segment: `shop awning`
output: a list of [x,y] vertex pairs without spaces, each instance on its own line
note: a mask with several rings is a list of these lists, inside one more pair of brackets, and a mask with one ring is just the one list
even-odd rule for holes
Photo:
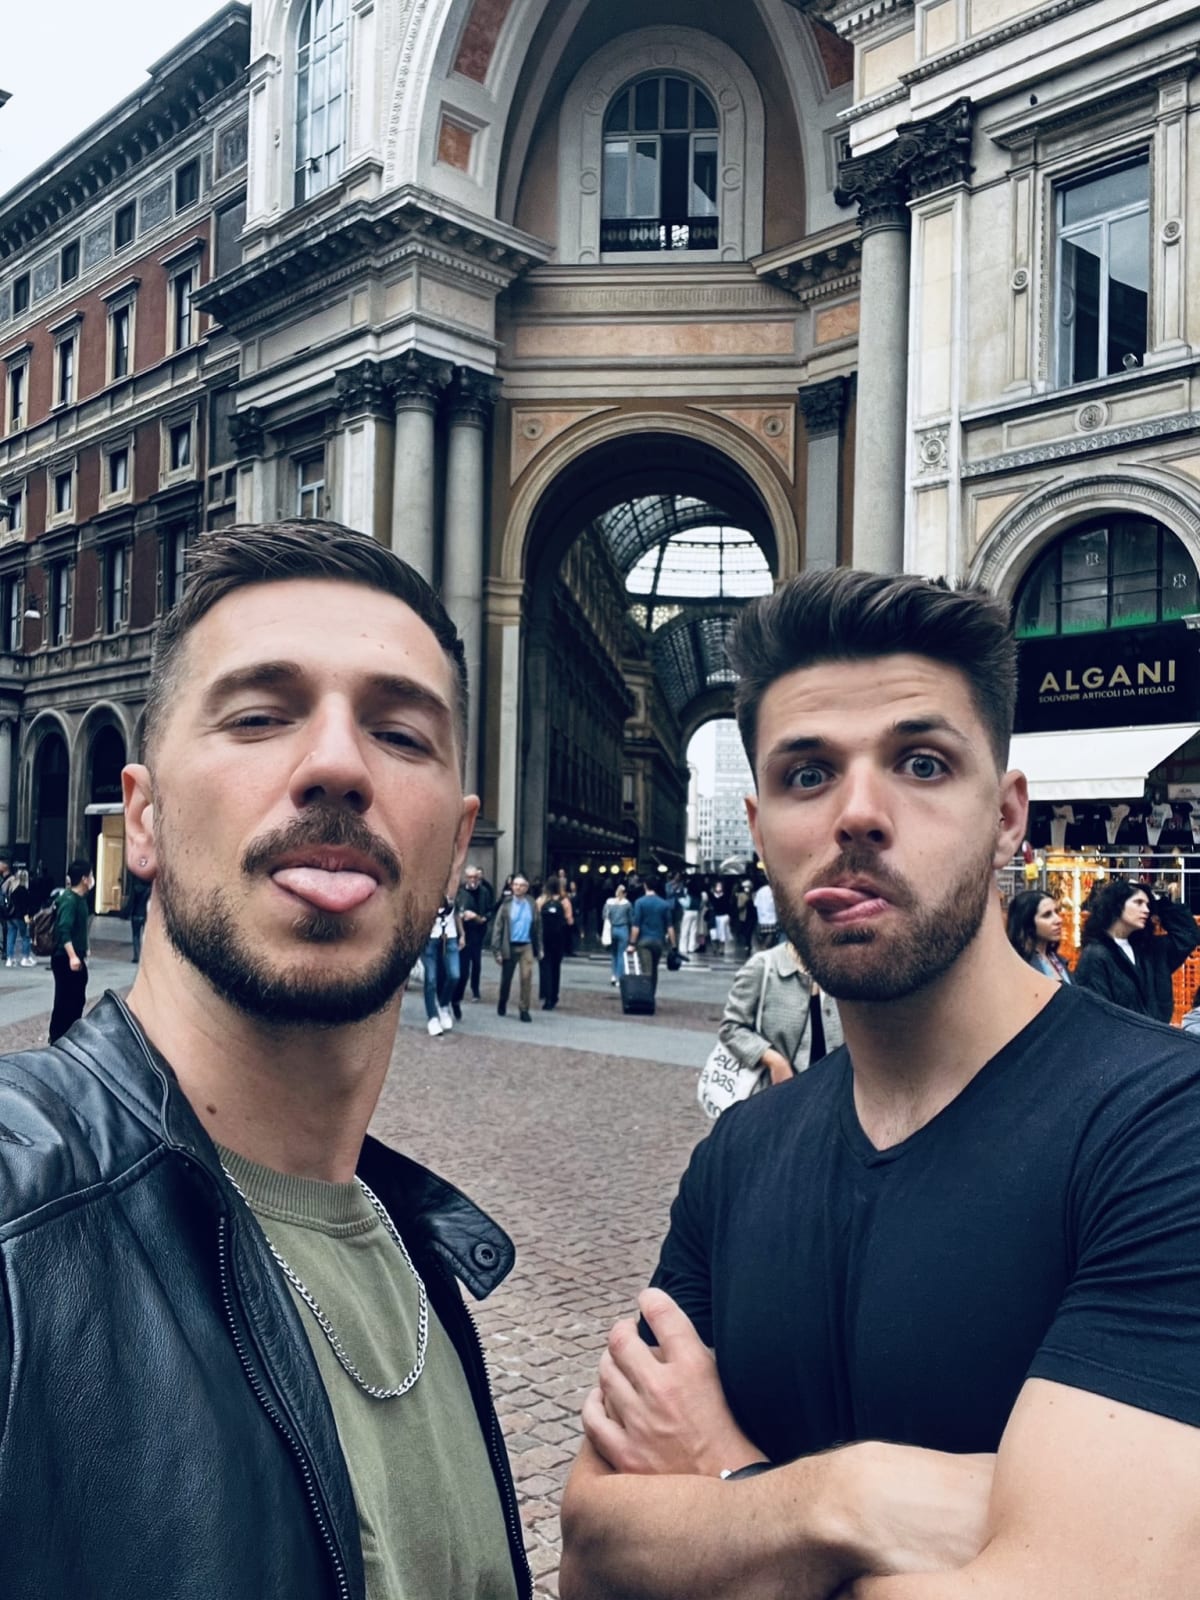
[[1112,800],[1142,798],[1147,775],[1198,732],[1200,725],[1174,724],[1015,735],[1012,739],[1009,766],[1025,772],[1032,801]]

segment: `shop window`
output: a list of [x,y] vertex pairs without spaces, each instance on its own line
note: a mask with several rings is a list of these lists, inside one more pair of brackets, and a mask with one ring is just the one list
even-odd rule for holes
[[341,176],[344,160],[346,105],[345,85],[347,44],[346,0],[306,0],[297,33],[295,92],[295,204],[300,204],[331,186]]
[[1152,625],[1200,612],[1200,586],[1195,565],[1179,538],[1165,527],[1149,518],[1129,517],[1092,522],[1063,536],[1041,556],[1019,589],[1015,609],[1017,638],[1035,638]]
[[1064,387],[1141,366],[1148,341],[1149,249],[1149,160],[1145,156],[1055,187],[1057,303],[1057,381]]
[[605,120],[603,154],[601,248],[602,252],[701,250],[717,249],[719,241],[718,199],[719,125],[715,106],[703,89],[686,78],[664,75],[643,78],[623,88],[611,101]]

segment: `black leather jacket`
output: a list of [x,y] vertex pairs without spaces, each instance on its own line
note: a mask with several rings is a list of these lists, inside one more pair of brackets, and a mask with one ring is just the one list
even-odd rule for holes
[[[11,1600],[363,1600],[364,1577],[356,1507],[332,1415],[303,1326],[256,1223],[225,1181],[214,1148],[173,1077],[120,1001],[110,994],[53,1047],[0,1058],[0,1590]],[[455,1279],[482,1298],[506,1276],[515,1256],[509,1239],[461,1193],[421,1167],[368,1138],[359,1169],[401,1229],[468,1378],[505,1513],[519,1596],[532,1593],[512,1482],[478,1338]]]

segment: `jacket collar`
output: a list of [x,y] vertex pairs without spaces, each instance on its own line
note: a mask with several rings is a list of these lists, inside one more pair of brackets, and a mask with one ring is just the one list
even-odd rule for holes
[[[488,1296],[509,1273],[516,1259],[512,1241],[492,1219],[450,1183],[368,1135],[357,1169],[417,1249],[435,1253],[479,1300]],[[203,1167],[226,1198],[231,1194],[214,1144],[198,1120],[169,1063],[152,1044],[122,999],[109,990],[95,1007],[57,1044],[102,1079],[108,1089],[167,1145]]]

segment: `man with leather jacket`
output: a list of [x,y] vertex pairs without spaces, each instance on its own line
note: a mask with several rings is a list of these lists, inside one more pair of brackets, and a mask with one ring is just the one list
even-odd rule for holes
[[139,973],[126,1002],[109,994],[51,1048],[6,1057],[0,1067],[0,1512],[5,1600],[394,1600],[398,1595],[526,1600],[531,1590],[513,1487],[478,1340],[458,1284],[483,1297],[511,1270],[514,1248],[497,1226],[451,1185],[366,1135],[393,1053],[403,985],[442,898],[457,881],[479,803],[461,788],[467,686],[462,646],[441,604],[414,570],[372,540],[329,523],[234,528],[205,537],[182,603],[160,625],[145,717],[143,760],[123,772],[129,870],[154,886]]

